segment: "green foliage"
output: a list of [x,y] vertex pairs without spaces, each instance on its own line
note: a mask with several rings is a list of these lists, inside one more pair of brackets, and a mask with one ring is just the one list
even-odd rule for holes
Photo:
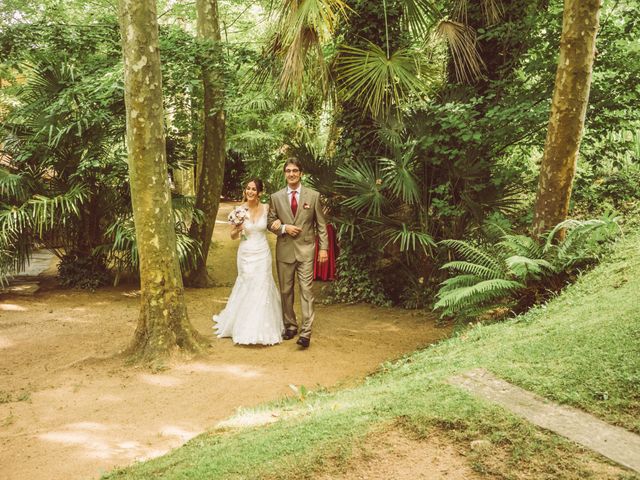
[[364,48],[346,45],[340,49],[336,63],[337,81],[340,86],[340,94],[345,101],[353,100],[363,108],[369,110],[374,118],[382,115],[387,116],[392,107],[400,105],[410,94],[421,95],[425,92],[427,84],[425,77],[429,75],[422,62],[422,52],[405,48],[386,53],[382,48],[371,42]]
[[65,287],[73,287],[93,291],[100,287],[110,283],[110,274],[105,265],[105,259],[101,257],[93,255],[89,256],[80,256],[69,254],[62,257],[58,266],[58,276],[60,284]]
[[[620,230],[616,217],[609,216],[601,219],[584,221],[570,220],[561,223],[548,233],[543,243],[524,235],[504,234],[496,245],[475,245],[468,241],[456,240],[447,240],[440,242],[462,260],[447,261],[441,268],[457,274],[443,281],[437,295],[436,309],[441,309],[443,316],[454,316],[462,319],[477,316],[490,310],[497,309],[503,313],[508,309],[520,312],[563,287],[570,275],[598,260],[608,244]],[[560,231],[566,232],[566,236],[560,241],[555,241]]]
[[[115,271],[115,285],[119,282],[121,276],[126,273],[137,275],[139,268],[139,261],[133,216],[130,214],[124,217],[118,218],[106,229],[105,235],[107,242],[95,249],[96,254],[104,256],[108,265]],[[191,197],[177,197],[172,198],[172,209],[176,234],[176,245],[179,263],[182,271],[187,271],[195,266],[201,252],[200,244],[188,235],[188,226],[191,221],[202,221],[202,212],[195,209],[195,199]]]
[[385,295],[381,279],[370,266],[378,260],[365,249],[360,249],[357,244],[346,244],[341,250],[336,262],[337,268],[335,281],[330,284],[330,290],[325,298],[327,302],[353,303],[364,302],[382,306],[390,305],[390,301]]

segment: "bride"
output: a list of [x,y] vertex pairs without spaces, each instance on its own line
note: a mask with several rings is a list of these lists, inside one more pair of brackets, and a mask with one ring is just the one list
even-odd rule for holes
[[259,203],[259,195],[263,189],[263,182],[258,179],[253,179],[247,183],[244,193],[246,201],[239,210],[245,217],[241,224],[232,226],[231,239],[241,238],[237,254],[237,265],[238,275],[225,308],[220,314],[213,316],[217,337],[232,337],[235,344],[259,344],[270,345],[282,342],[283,320],[280,296],[272,275],[272,261],[270,249],[266,238],[268,205]]

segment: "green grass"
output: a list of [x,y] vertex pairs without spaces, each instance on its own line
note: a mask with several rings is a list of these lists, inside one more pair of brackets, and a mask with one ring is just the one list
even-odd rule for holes
[[[640,433],[640,305],[636,298],[640,288],[640,256],[639,237],[622,240],[610,258],[550,302],[508,322],[490,325],[476,325],[439,344],[410,355],[397,362],[383,364],[377,374],[367,378],[359,387],[333,392],[310,392],[303,402],[290,399],[266,405],[262,409],[277,412],[282,419],[271,425],[238,430],[214,431],[198,437],[166,456],[105,475],[104,479],[143,479],[152,478],[185,479],[219,478],[230,479],[274,478],[283,479],[316,478],[319,472],[344,467],[351,454],[352,445],[364,441],[371,432],[386,428],[400,428],[419,439],[435,432],[466,446],[474,439],[490,440],[492,448],[488,453],[470,451],[467,458],[476,471],[500,478],[569,479],[605,478],[593,468],[595,455],[551,433],[538,429],[498,407],[478,400],[445,382],[449,377],[474,368],[482,367],[505,379],[560,403],[576,406],[609,422]],[[640,478],[630,474],[608,478]]]

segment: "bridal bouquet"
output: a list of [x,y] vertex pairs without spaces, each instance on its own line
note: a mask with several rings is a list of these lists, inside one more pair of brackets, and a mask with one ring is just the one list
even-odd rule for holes
[[[230,213],[228,217],[229,223],[233,226],[239,226],[243,224],[246,217],[248,213],[248,208],[241,206],[236,206]],[[246,236],[242,230],[242,239],[246,239]]]

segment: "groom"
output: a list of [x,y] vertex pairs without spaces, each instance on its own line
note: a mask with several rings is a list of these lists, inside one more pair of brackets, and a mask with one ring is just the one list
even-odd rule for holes
[[325,220],[318,192],[301,185],[302,165],[297,158],[288,158],[284,167],[284,172],[287,183],[287,187],[272,195],[268,221],[271,231],[278,236],[276,246],[276,261],[285,328],[283,339],[288,340],[298,335],[298,325],[293,307],[294,297],[294,281],[297,275],[301,298],[302,322],[297,344],[304,348],[309,347],[312,327],[315,315],[312,288],[315,246],[315,234],[319,234],[318,262],[328,261],[328,240]]

